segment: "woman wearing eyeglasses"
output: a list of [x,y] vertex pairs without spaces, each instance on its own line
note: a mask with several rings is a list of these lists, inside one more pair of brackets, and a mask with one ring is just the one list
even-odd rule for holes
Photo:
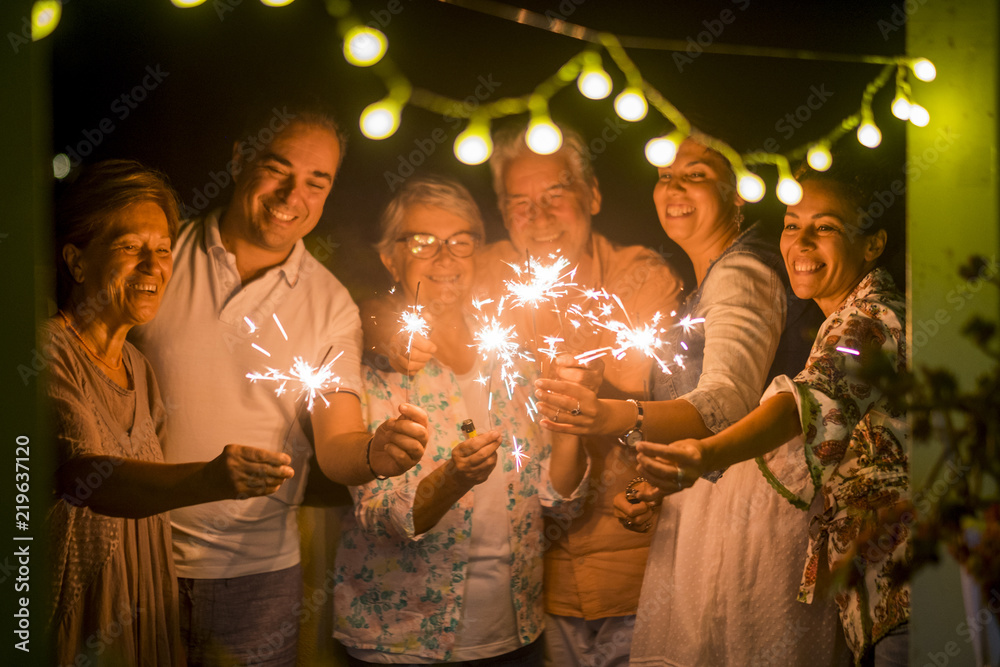
[[[447,662],[483,665],[542,665],[542,587],[542,506],[567,508],[570,503],[556,493],[547,475],[550,444],[524,407],[532,390],[530,368],[522,369],[524,378],[509,397],[505,390],[495,390],[490,409],[487,388],[480,382],[472,332],[470,292],[474,277],[476,252],[483,236],[483,223],[475,202],[463,186],[446,178],[411,178],[390,203],[381,219],[380,258],[400,287],[398,310],[418,304],[431,329],[420,347],[432,355],[421,369],[409,375],[369,368],[365,371],[365,419],[377,424],[406,400],[429,411],[430,438],[422,460],[404,475],[351,488],[355,506],[344,519],[336,566],[335,637],[346,646],[350,664],[430,664]],[[528,457],[520,467],[510,453],[515,440]],[[576,485],[560,478],[551,482],[561,489]],[[480,434],[462,426],[470,418]]]

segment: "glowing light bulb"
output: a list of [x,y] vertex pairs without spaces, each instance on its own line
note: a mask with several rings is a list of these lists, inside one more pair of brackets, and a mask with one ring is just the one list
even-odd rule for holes
[[468,165],[477,165],[486,161],[493,152],[493,144],[490,134],[488,123],[472,121],[468,128],[456,137],[454,151],[457,159]]
[[915,76],[922,81],[928,82],[933,81],[936,77],[936,68],[932,62],[925,58],[919,58],[911,63],[911,68]]
[[273,7],[283,7],[289,5],[294,0],[261,0],[261,3],[266,6]]
[[741,198],[750,203],[753,203],[761,200],[764,194],[765,189],[763,180],[758,176],[750,172],[744,172],[738,179],[737,191]]
[[870,121],[864,121],[859,127],[857,131],[857,138],[861,144],[869,148],[876,148],[881,142],[882,134],[876,125]]
[[31,37],[33,41],[37,41],[47,36],[53,32],[57,26],[61,17],[61,3],[57,0],[38,0],[32,5],[31,16]]
[[562,144],[562,134],[558,127],[547,117],[541,116],[532,119],[529,124],[526,135],[526,142],[529,148],[534,152],[541,155],[547,155],[558,151]]
[[912,104],[910,108],[910,114],[909,118],[910,122],[919,127],[925,127],[929,122],[929,113],[925,108],[918,104]]
[[599,64],[585,66],[577,81],[577,85],[581,93],[589,99],[598,100],[606,98],[610,93],[612,89],[612,82],[610,77]]
[[64,153],[59,153],[53,157],[52,163],[53,169],[53,174],[55,178],[61,180],[68,176],[71,169],[71,162],[69,157]]
[[911,104],[906,98],[901,95],[897,95],[894,100],[891,106],[891,110],[894,116],[901,120],[907,120],[910,118],[911,110]]
[[344,38],[344,56],[347,61],[355,66],[364,67],[377,63],[385,55],[387,48],[387,39],[381,31],[365,26],[356,26],[348,30]]
[[650,140],[645,146],[645,157],[653,166],[660,167],[666,167],[671,165],[674,161],[676,157],[678,149],[677,143],[673,138],[669,137],[657,137]]
[[401,105],[393,100],[387,98],[370,105],[365,108],[360,117],[360,129],[365,136],[371,139],[383,139],[392,135],[399,128]]
[[779,200],[788,206],[792,206],[797,204],[801,201],[803,194],[803,190],[801,186],[792,176],[781,177],[778,183],[776,191]]
[[832,161],[832,156],[828,146],[824,143],[818,143],[810,147],[807,152],[807,162],[811,168],[817,171],[825,171],[830,168]]
[[207,0],[171,0],[172,4],[177,7],[182,8],[189,8],[197,6],[203,4]]
[[645,116],[648,110],[648,105],[645,98],[637,87],[629,87],[616,97],[614,104],[615,111],[621,118],[628,121],[635,122],[642,120]]

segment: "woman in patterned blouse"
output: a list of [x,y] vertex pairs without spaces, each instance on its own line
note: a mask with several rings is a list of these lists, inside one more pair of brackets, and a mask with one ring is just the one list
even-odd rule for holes
[[[382,215],[381,259],[401,288],[399,311],[418,302],[431,327],[427,336],[413,335],[413,348],[431,352],[426,364],[409,375],[367,367],[363,405],[367,421],[378,424],[404,399],[428,411],[430,436],[422,460],[404,475],[351,488],[355,507],[344,517],[336,567],[334,636],[346,647],[351,665],[383,664],[542,665],[542,597],[543,511],[573,510],[584,470],[559,461],[559,449],[530,418],[525,407],[531,392],[532,367],[520,368],[521,377],[509,390],[496,381],[490,398],[473,347],[470,292],[483,225],[477,206],[466,189],[456,182],[436,177],[410,178]],[[551,448],[554,471],[573,473],[575,482],[558,475],[551,482],[547,471]],[[470,417],[480,434],[468,433],[461,426]],[[515,444],[525,458],[511,456]]]
[[[801,203],[787,208],[780,248],[796,296],[813,299],[826,316],[804,370],[794,378],[778,376],[765,393],[758,408],[730,428],[702,440],[681,440],[668,445],[639,443],[639,462],[644,476],[668,494],[690,486],[699,475],[754,457],[774,489],[797,507],[811,512],[811,527],[799,600],[810,603],[819,590],[833,586],[847,640],[857,664],[906,665],[908,643],[909,587],[894,580],[893,569],[908,558],[908,526],[902,520],[888,526],[879,518],[894,515],[894,509],[908,500],[906,417],[863,372],[869,363],[883,357],[898,371],[905,365],[905,305],[888,272],[876,266],[888,239],[884,220],[864,215],[874,191],[833,170],[823,173],[807,171],[799,176],[804,192]],[[824,556],[837,578],[822,575],[819,565]]]

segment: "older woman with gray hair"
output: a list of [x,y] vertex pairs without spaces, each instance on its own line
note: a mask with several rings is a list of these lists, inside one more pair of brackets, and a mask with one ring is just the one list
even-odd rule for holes
[[58,664],[184,665],[185,659],[180,644],[177,583],[170,543],[169,509],[227,498],[245,498],[273,493],[293,473],[288,456],[230,443],[213,461],[164,464],[160,443],[168,415],[147,359],[125,339],[130,329],[155,317],[173,269],[172,246],[177,234],[178,213],[175,195],[163,176],[131,160],[109,160],[87,169],[57,207],[58,313],[39,327],[40,346],[48,363],[43,378],[51,413],[56,464],[55,500],[47,519],[51,534],[52,602],[49,618]]
[[[382,261],[400,287],[399,308],[419,302],[430,327],[425,346],[433,354],[421,369],[409,375],[369,367],[365,373],[363,405],[367,422],[381,423],[404,398],[428,411],[430,438],[421,461],[404,475],[351,488],[355,506],[344,518],[336,565],[335,637],[346,646],[351,664],[421,664],[475,661],[476,665],[541,665],[542,599],[543,505],[554,508],[571,504],[552,488],[548,475],[549,441],[524,408],[531,391],[532,368],[519,369],[524,377],[510,395],[498,389],[490,398],[472,351],[471,288],[484,227],[477,206],[465,188],[453,180],[439,177],[411,178],[390,203],[381,220],[382,237],[378,247]],[[528,458],[523,466],[508,454],[515,443]],[[566,480],[551,480],[560,489]]]

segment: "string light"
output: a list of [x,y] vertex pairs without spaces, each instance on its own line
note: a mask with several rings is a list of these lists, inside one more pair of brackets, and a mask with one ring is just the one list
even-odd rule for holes
[[549,115],[546,100],[536,93],[528,104],[531,108],[531,118],[526,132],[525,141],[529,148],[534,152],[541,155],[548,155],[554,153],[562,147],[562,132],[552,121]]
[[910,105],[909,114],[909,121],[919,127],[925,127],[929,122],[929,112],[919,104],[914,103]]
[[390,96],[367,106],[362,113],[360,119],[360,129],[365,136],[371,139],[383,139],[389,137],[398,129],[402,105]]
[[468,165],[477,165],[483,163],[491,156],[493,149],[493,143],[491,138],[489,120],[481,116],[470,121],[468,128],[457,136],[454,145],[454,153],[461,162]]
[[882,137],[881,132],[872,119],[870,119],[861,123],[857,131],[857,137],[859,142],[863,145],[869,148],[875,148],[880,145]]
[[911,62],[910,66],[915,76],[920,80],[926,82],[932,82],[936,77],[936,68],[930,60],[925,58],[918,58]]
[[745,201],[749,203],[757,202],[761,200],[765,192],[765,188],[763,180],[755,174],[744,169],[737,169],[738,178],[737,185],[737,190],[740,197]]
[[294,0],[261,0],[262,4],[269,7],[283,7],[289,5]]
[[605,98],[612,92],[612,79],[603,68],[600,56],[596,52],[588,51],[582,55],[583,65],[582,70],[577,80],[578,89],[586,97],[593,100],[600,100]]
[[364,25],[360,25],[349,29],[344,38],[344,56],[347,61],[355,66],[364,67],[370,66],[380,61],[387,51],[387,39],[381,31]]
[[191,8],[203,4],[207,0],[171,0],[173,5],[179,8]]
[[911,111],[911,103],[901,94],[897,93],[891,106],[891,110],[894,116],[899,119],[904,121],[909,120]]
[[676,132],[669,135],[653,138],[645,146],[645,157],[653,166],[660,167],[668,167],[673,163],[676,157],[680,143]]
[[632,122],[636,122],[641,120],[646,116],[648,109],[648,105],[645,97],[639,88],[630,86],[617,96],[614,102],[614,108],[617,114],[623,119]]
[[809,165],[813,170],[822,172],[828,170],[832,164],[832,156],[829,145],[825,142],[820,142],[812,145],[808,150],[806,158]]
[[[591,99],[605,99],[614,87],[604,68],[599,50],[603,49],[625,77],[627,87],[615,98],[614,107],[619,117],[632,122],[643,120],[651,106],[676,128],[670,135],[653,138],[645,144],[645,158],[656,166],[669,166],[675,158],[678,147],[692,128],[686,117],[643,78],[622,47],[622,40],[641,49],[649,41],[624,38],[572,24],[560,23],[558,29],[533,12],[522,10],[519,16],[539,19],[525,23],[591,43],[557,69],[556,73],[539,83],[530,94],[496,99],[472,108],[462,101],[417,88],[405,96],[392,96],[368,107],[362,114],[362,132],[374,138],[389,137],[399,126],[401,108],[408,104],[455,119],[470,119],[467,129],[455,139],[454,151],[457,159],[467,164],[480,164],[492,153],[488,121],[529,112],[526,140],[530,149],[539,154],[550,154],[562,148],[562,133],[549,114],[548,103],[560,89],[575,81],[582,94]],[[824,136],[788,151],[785,155],[757,152],[742,156],[723,142],[710,138],[706,142],[726,157],[737,171],[739,195],[748,202],[760,201],[765,191],[764,181],[746,167],[806,158],[811,167],[821,172],[832,165],[831,147],[849,131],[856,129],[858,140],[867,147],[877,147],[882,139],[871,110],[873,96],[886,85],[893,71],[897,69],[897,94],[893,104],[893,114],[904,113],[904,105],[919,108],[914,124],[929,122],[929,115],[920,105],[913,105],[905,77],[910,71],[921,81],[932,81],[937,73],[932,63],[925,58],[835,54],[767,48],[764,55],[802,59],[847,61],[884,65],[881,73],[865,87],[860,111],[845,118]],[[353,26],[361,23],[346,0],[328,0],[326,6],[347,39],[344,23]],[[779,174],[778,197],[794,201],[802,187],[793,178]],[[376,73],[385,80],[410,85],[391,62]],[[722,52],[758,55],[759,48],[716,45]],[[667,50],[678,48],[661,40]],[[473,122],[475,116],[482,116],[483,122]],[[375,131],[364,131],[368,125]]]
[[31,16],[31,37],[32,41],[38,41],[51,34],[57,26],[61,17],[61,3],[57,0],[38,0],[32,5]]
[[801,201],[803,194],[803,190],[801,186],[794,178],[791,173],[787,159],[783,158],[778,162],[778,168],[779,180],[777,185],[776,192],[778,199],[787,206],[793,206],[797,204]]

